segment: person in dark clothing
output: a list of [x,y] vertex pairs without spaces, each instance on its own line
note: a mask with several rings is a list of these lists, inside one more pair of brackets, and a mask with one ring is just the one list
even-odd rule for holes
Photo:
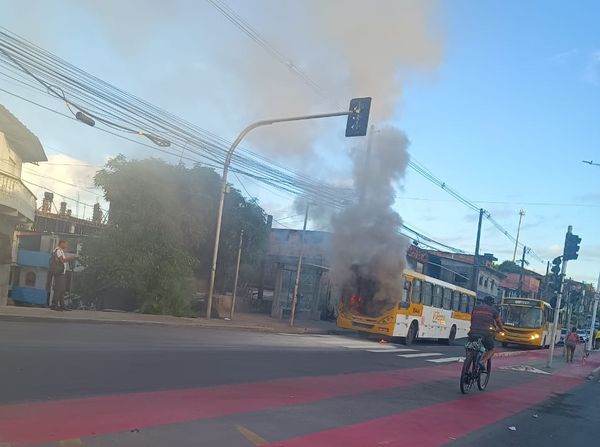
[[494,331],[496,327],[502,332],[504,329],[499,313],[493,306],[494,302],[494,298],[490,296],[486,296],[483,300],[483,304],[476,304],[471,315],[471,326],[469,334],[469,340],[473,341],[481,337],[484,346],[487,350],[481,359],[481,363],[483,368],[494,355]]
[[66,255],[65,251],[67,248],[67,241],[63,240],[60,240],[58,246],[53,251],[51,257],[51,266],[49,274],[53,276],[54,281],[53,296],[53,303],[52,308],[56,310],[65,310],[64,297],[66,290],[66,274],[68,262],[77,258],[77,255]]

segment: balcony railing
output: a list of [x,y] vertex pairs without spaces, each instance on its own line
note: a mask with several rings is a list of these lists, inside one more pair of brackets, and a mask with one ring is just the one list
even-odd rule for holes
[[0,211],[6,212],[15,211],[19,214],[14,217],[25,218],[30,221],[33,221],[36,207],[36,200],[34,195],[22,182],[20,178],[1,172],[0,173]]

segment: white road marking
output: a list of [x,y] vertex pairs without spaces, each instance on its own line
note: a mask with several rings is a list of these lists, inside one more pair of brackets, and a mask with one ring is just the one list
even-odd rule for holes
[[550,375],[551,373],[538,369],[528,365],[515,365],[511,366],[502,367],[499,369],[506,370],[519,371],[533,373],[546,375]]
[[393,348],[391,349],[384,349],[386,350],[378,349],[370,349],[366,351],[368,352],[380,353],[385,352],[413,352],[417,351],[415,349],[405,348]]
[[352,344],[354,345],[344,345],[345,348],[352,349],[368,349],[380,351],[389,351],[395,349],[395,347],[394,346],[384,345],[373,344],[365,345],[356,345]]
[[431,362],[437,363],[456,362],[460,362],[464,361],[465,357],[450,357],[446,358],[434,359],[429,359],[426,361]]
[[426,357],[429,356],[440,356],[444,354],[440,353],[418,353],[416,354],[398,354],[399,357],[408,358]]

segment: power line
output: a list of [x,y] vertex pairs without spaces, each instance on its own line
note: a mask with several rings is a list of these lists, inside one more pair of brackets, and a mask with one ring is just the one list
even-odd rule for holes
[[[80,70],[48,52],[10,33],[0,32],[0,47],[4,55],[9,54],[8,61],[11,68],[16,65],[43,85],[56,97],[72,105],[76,104],[71,97],[80,102],[75,107],[95,117],[102,117],[101,123],[109,125],[110,129],[95,127],[101,131],[173,156],[215,167],[222,166],[229,142],[220,137],[187,122]],[[285,168],[244,148],[240,148],[240,152],[233,158],[232,171],[287,193],[305,196],[308,200],[326,207],[342,208],[352,201],[354,192],[349,189],[336,188]],[[115,132],[115,129],[128,132],[133,129],[142,129],[138,133],[151,132],[164,135],[171,144],[197,156],[199,159],[184,157],[180,153],[146,144]],[[16,94],[0,89],[5,92],[57,114],[75,120],[72,116],[61,113]],[[111,126],[118,119],[125,125]]]
[[49,176],[45,174],[39,174],[25,168],[24,172],[28,174],[33,175],[37,177],[45,178],[60,183],[64,184],[68,186],[74,187],[87,192],[94,194],[98,194],[99,191],[95,191],[86,187],[74,184],[54,177]]
[[[474,200],[474,203],[483,204],[487,204],[510,205],[515,206],[519,205],[532,206],[563,207],[600,207],[600,204],[572,203],[550,202],[532,202],[510,201],[484,200]],[[430,202],[454,202],[454,200],[448,199],[442,199],[422,197],[408,197],[404,196],[398,198],[401,200],[421,201]]]
[[303,70],[299,67],[288,57],[283,54],[272,45],[255,29],[229,6],[223,0],[207,0],[214,8],[239,29],[258,45],[297,76],[309,87],[325,100],[329,97],[322,88]]
[[[448,184],[437,177],[430,171],[415,160],[413,158],[408,165],[421,175],[438,186],[473,211],[479,211],[480,206],[467,199],[448,185]],[[517,241],[515,237],[507,230],[493,217],[489,211],[484,210],[484,215],[489,222],[499,231],[507,237],[511,242],[516,243]],[[534,258],[541,262],[546,262],[528,246],[530,250],[529,254]],[[523,247],[526,245],[519,241],[518,246]]]
[[[59,193],[45,186],[37,184],[33,182],[26,180],[22,180],[23,182],[37,187],[43,189],[56,195],[63,198],[87,207],[93,208],[95,206],[88,203],[79,200],[65,195],[61,193]],[[109,211],[102,208],[100,208],[103,212],[107,213]]]
[[[305,73],[293,64],[290,59],[281,53],[265,39],[229,6],[223,0],[206,0],[213,6],[231,22],[241,30],[256,43],[264,49],[280,62],[291,68],[294,73],[320,95],[325,96],[323,89]],[[409,166],[418,173],[443,189],[461,203],[474,211],[478,212],[480,207],[467,199],[446,184],[445,182],[438,178],[426,168],[415,161],[409,160]],[[496,228],[506,236],[513,242],[517,240],[492,217],[490,212],[486,211],[484,215],[492,224]],[[534,257],[543,262],[544,260],[531,250],[530,254]],[[520,242],[519,246],[524,246]]]

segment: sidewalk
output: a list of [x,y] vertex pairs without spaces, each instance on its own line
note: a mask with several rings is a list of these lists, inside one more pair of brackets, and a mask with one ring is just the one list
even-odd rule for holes
[[263,314],[235,314],[234,320],[197,318],[177,317],[165,315],[156,315],[111,311],[92,311],[76,310],[61,312],[54,311],[46,308],[23,307],[17,306],[0,306],[0,321],[7,320],[17,321],[22,320],[34,321],[38,320],[74,322],[125,324],[144,324],[167,325],[187,327],[203,327],[258,331],[263,332],[300,334],[302,333],[319,334],[339,333],[343,331],[336,327],[334,322],[297,320],[294,327],[290,327],[287,320],[277,320]]
[[503,366],[499,369],[517,371],[521,371],[528,373],[548,374],[560,377],[579,379],[594,379],[600,372],[600,351],[592,351],[585,361],[583,359],[583,350],[577,350],[573,363],[566,363],[566,359],[563,347],[557,346],[554,353],[552,365],[549,369],[546,365],[548,358],[548,350],[535,350],[515,351],[513,355],[500,355],[505,353],[500,352],[496,355]]

